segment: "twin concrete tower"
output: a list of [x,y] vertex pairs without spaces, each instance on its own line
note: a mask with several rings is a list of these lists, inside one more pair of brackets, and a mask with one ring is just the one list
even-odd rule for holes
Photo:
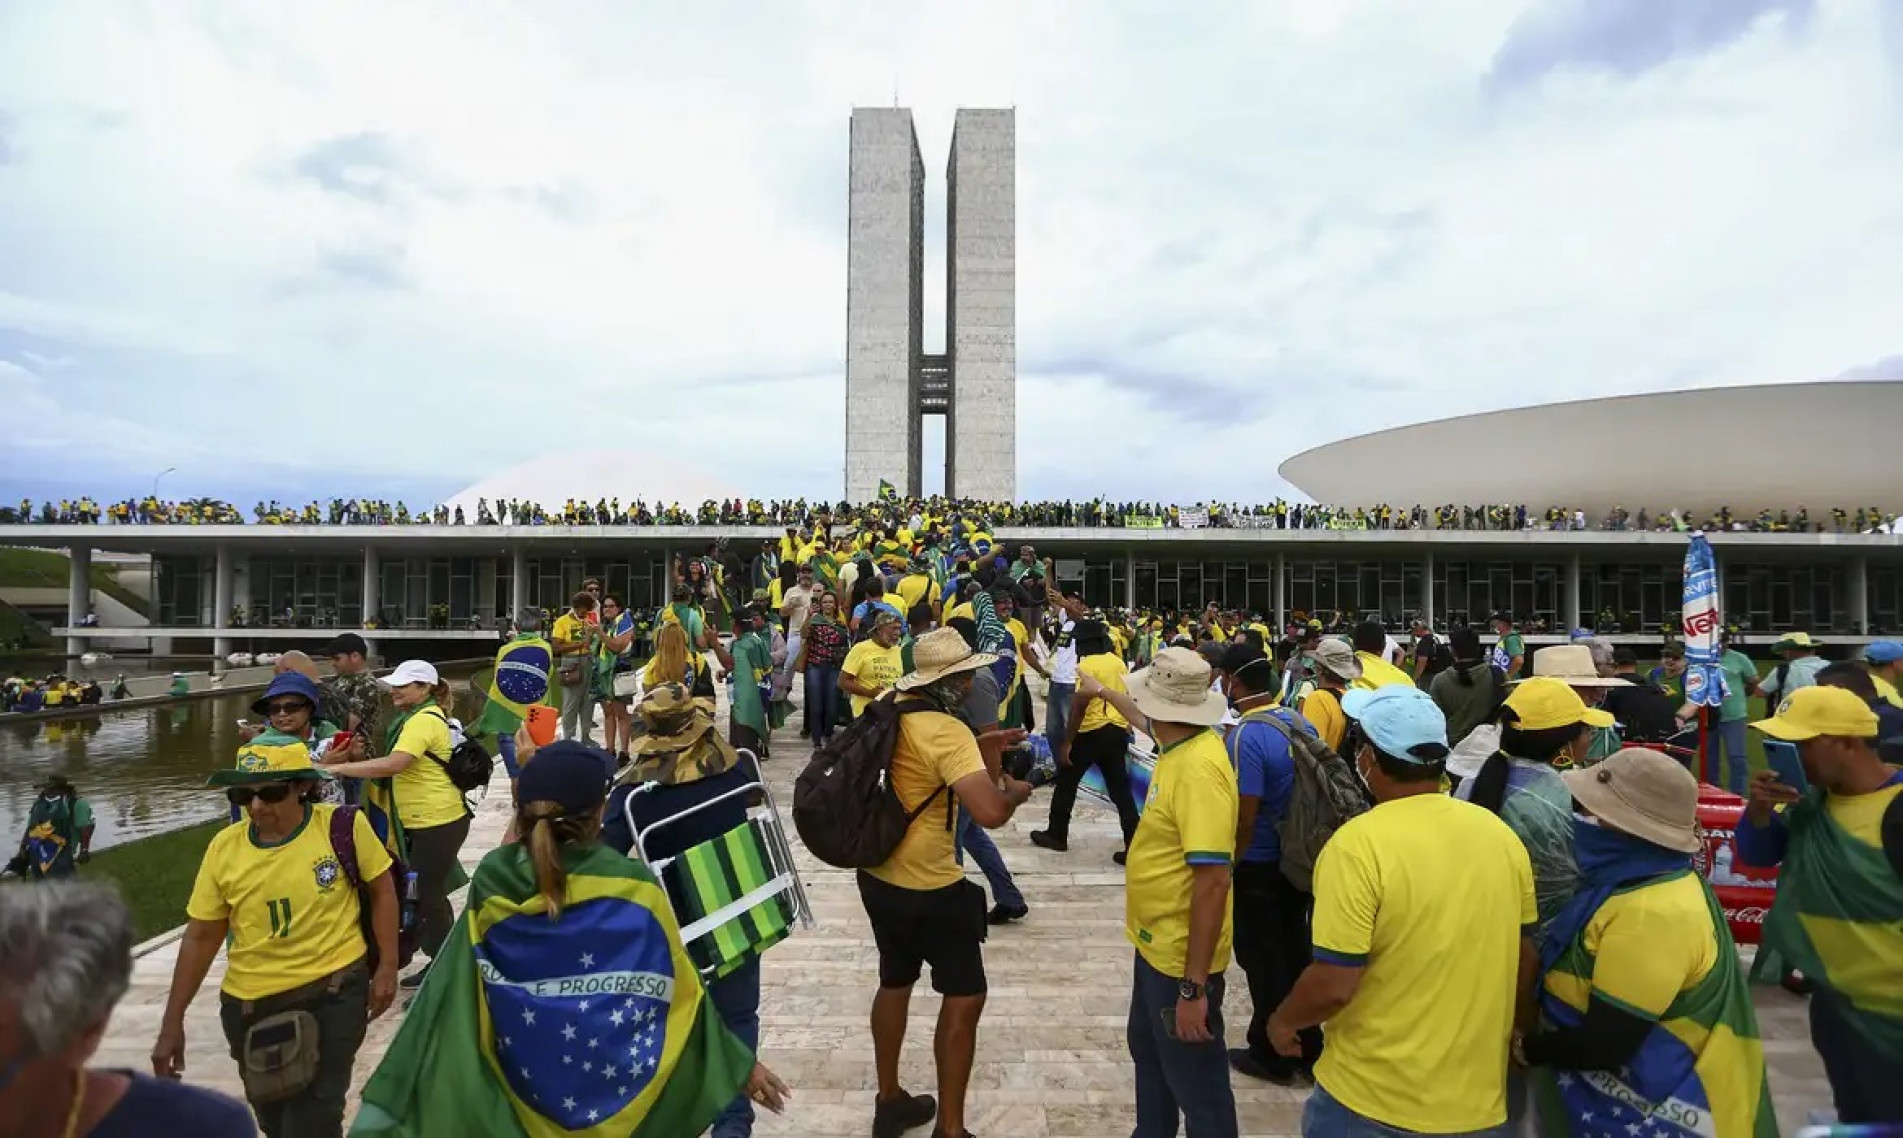
[[1016,362],[1015,293],[1015,111],[965,108],[957,111],[947,169],[945,351],[932,355],[925,349],[923,307],[925,171],[910,110],[862,108],[852,111],[850,132],[845,491],[850,502],[871,501],[884,480],[909,496],[922,494],[922,420],[925,415],[945,416],[945,486],[947,495],[998,502],[1015,500]]

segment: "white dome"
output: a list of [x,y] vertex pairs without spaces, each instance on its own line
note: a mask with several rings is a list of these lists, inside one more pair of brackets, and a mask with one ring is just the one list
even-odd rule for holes
[[571,498],[592,503],[599,499],[619,499],[624,507],[639,499],[651,506],[675,502],[692,507],[708,499],[724,500],[744,496],[744,492],[692,464],[668,455],[627,451],[599,450],[580,453],[558,453],[531,460],[486,478],[450,497],[446,504],[451,508],[461,507],[472,516],[479,499],[486,499],[492,505],[503,498],[533,502],[553,511]]

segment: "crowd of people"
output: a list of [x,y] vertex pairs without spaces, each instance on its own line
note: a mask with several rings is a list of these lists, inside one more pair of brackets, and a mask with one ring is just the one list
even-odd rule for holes
[[697,505],[621,498],[571,499],[556,505],[512,499],[480,500],[473,511],[441,504],[413,509],[404,502],[334,498],[325,503],[257,502],[247,516],[231,503],[210,499],[165,502],[153,496],[101,505],[89,496],[0,507],[0,523],[88,524],[399,525],[493,525],[770,526],[800,529],[888,526],[922,530],[934,519],[955,519],[973,527],[1220,528],[1300,530],[1621,531],[1686,531],[1777,533],[1864,532],[1892,527],[1898,517],[1872,506],[1835,507],[1814,517],[1808,508],[1735,512],[1727,505],[1700,518],[1694,511],[1671,507],[1613,507],[1591,516],[1582,508],[1508,503],[1343,506],[1275,500],[1261,504],[1198,502],[1192,505],[1102,499],[1000,503],[937,496],[905,498],[890,494],[865,503],[746,499],[706,500]]
[[[745,559],[722,543],[676,565],[673,595],[644,644],[620,600],[591,580],[552,623],[525,612],[499,651],[482,714],[464,727],[451,688],[422,660],[371,680],[361,637],[337,638],[331,679],[283,667],[255,708],[266,721],[211,780],[238,814],[201,865],[152,1062],[159,1076],[181,1073],[186,1007],[226,944],[219,1018],[265,1134],[336,1133],[365,1025],[411,992],[406,1022],[364,1092],[362,1133],[415,1134],[419,1119],[473,1133],[499,1112],[577,1130],[610,1118],[737,1138],[794,1092],[761,1063],[759,955],[786,933],[785,912],[746,920],[711,964],[680,944],[682,916],[720,912],[749,886],[713,894],[651,865],[752,865],[745,809],[776,730],[794,713],[818,767],[863,759],[874,742],[902,827],[852,868],[879,958],[871,1012],[874,1134],[969,1134],[965,1107],[985,1009],[988,932],[1027,920],[1036,901],[993,836],[1051,784],[1045,823],[1028,840],[1065,856],[1079,792],[1095,782],[1118,815],[1131,974],[1126,1031],[1138,1138],[1236,1136],[1236,1078],[1308,1089],[1305,1134],[1542,1132],[1760,1136],[1776,1128],[1751,993],[1721,908],[1693,863],[1702,846],[1693,756],[1709,732],[1712,776],[1745,797],[1735,858],[1781,871],[1759,962],[1809,997],[1812,1034],[1843,1123],[1903,1122],[1903,708],[1896,693],[1903,643],[1872,643],[1861,660],[1825,661],[1808,635],[1787,635],[1768,674],[1735,651],[1720,659],[1722,703],[1706,718],[1687,699],[1683,649],[1663,644],[1656,667],[1591,636],[1533,651],[1510,617],[1397,640],[1379,622],[1301,617],[1274,631],[1249,612],[1110,613],[1091,608],[1026,546],[1012,559],[951,517],[919,526],[785,535]],[[488,740],[513,787],[510,833],[477,867],[464,917],[450,908],[471,815],[457,767],[470,740]],[[939,1000],[930,1093],[900,1079],[911,992],[928,969]],[[1751,773],[1745,727],[1795,748],[1796,766]],[[1238,1032],[1222,1016],[1228,985],[1246,984],[1253,1014]],[[700,824],[655,845],[644,829],[692,807]],[[562,1023],[620,1042],[614,1055],[575,1049]],[[55,1080],[36,1103],[55,1111],[79,1100]]]

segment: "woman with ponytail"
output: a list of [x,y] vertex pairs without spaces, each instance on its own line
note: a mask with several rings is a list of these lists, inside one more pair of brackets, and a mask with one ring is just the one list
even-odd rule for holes
[[724,1120],[734,1097],[778,1113],[789,1095],[785,1084],[757,1060],[754,1047],[726,1027],[684,945],[666,893],[646,863],[623,856],[599,841],[613,762],[601,748],[566,739],[537,750],[524,731],[513,826],[521,838],[490,851],[474,872],[466,912],[380,1066],[367,1082],[354,1133],[373,1136],[498,1133],[497,1118],[512,1119],[507,1133],[631,1133],[744,1135]]

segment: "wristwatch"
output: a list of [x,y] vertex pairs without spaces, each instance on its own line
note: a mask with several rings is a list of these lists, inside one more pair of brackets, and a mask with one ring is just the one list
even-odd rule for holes
[[1206,986],[1185,978],[1179,980],[1179,999],[1183,1001],[1194,1001],[1204,997]]

